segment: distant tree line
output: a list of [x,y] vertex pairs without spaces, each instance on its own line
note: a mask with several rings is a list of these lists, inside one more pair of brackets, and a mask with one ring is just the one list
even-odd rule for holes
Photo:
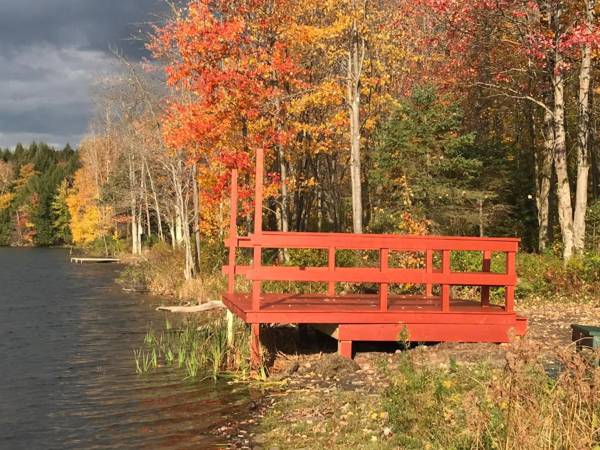
[[[565,259],[600,248],[600,150],[598,126],[600,102],[596,101],[600,35],[595,2],[513,0],[506,2],[436,0],[398,1],[302,0],[235,1],[191,0],[155,29],[147,44],[155,59],[139,66],[119,57],[123,71],[99,81],[96,93],[97,113],[79,150],[81,167],[65,185],[57,184],[55,210],[68,210],[73,242],[84,245],[100,242],[107,251],[114,242],[127,241],[134,255],[162,240],[182,252],[186,279],[200,273],[203,249],[222,258],[229,217],[229,175],[234,167],[240,172],[240,234],[252,229],[253,169],[257,149],[266,153],[264,226],[270,230],[521,236],[525,250],[560,253]],[[29,172],[17,170],[11,183],[10,236],[22,239],[24,226],[14,226],[22,217],[16,192]],[[62,222],[54,217],[55,237]]]
[[79,167],[78,153],[68,145],[63,150],[57,150],[44,143],[34,143],[28,147],[18,144],[14,150],[0,150],[0,245],[29,246],[46,246],[67,244],[71,242],[70,215],[66,201],[73,175]]

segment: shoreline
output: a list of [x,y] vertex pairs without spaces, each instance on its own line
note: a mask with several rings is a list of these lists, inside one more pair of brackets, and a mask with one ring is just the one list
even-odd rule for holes
[[[355,360],[350,363],[338,360],[334,346],[323,336],[312,331],[311,342],[303,344],[294,337],[295,330],[290,327],[271,328],[273,341],[266,343],[268,353],[274,355],[268,368],[269,376],[266,380],[256,380],[259,394],[251,399],[253,405],[248,412],[213,431],[215,436],[229,441],[232,448],[294,448],[294,442],[304,441],[310,448],[341,448],[358,445],[362,448],[397,448],[388,413],[382,410],[386,390],[391,386],[393,381],[384,367],[397,366],[406,358],[422,361],[419,366],[425,370],[447,370],[453,364],[468,372],[486,364],[499,374],[507,364],[512,344],[443,344],[420,346],[400,351],[391,350],[385,346],[379,348],[359,347]],[[561,299],[548,300],[532,296],[517,303],[517,309],[530,319],[531,326],[525,341],[536,347],[543,358],[556,354],[556,350],[570,347],[570,324],[574,322],[591,322],[600,320],[600,299],[592,298],[587,301]],[[335,427],[346,430],[349,442],[332,442],[331,433]],[[358,419],[346,413],[339,414],[339,410],[349,404],[366,419]],[[371,430],[367,433],[354,433],[356,427]],[[124,267],[135,266],[131,259],[122,263]],[[325,423],[324,428],[316,427],[319,422]],[[376,411],[372,410],[371,405],[377,405]],[[310,433],[311,427],[319,432]],[[302,426],[293,425],[300,422]]]

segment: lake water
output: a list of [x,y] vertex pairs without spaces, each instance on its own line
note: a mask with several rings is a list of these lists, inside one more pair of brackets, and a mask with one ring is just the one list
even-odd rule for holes
[[0,249],[0,449],[53,449],[146,448],[155,449],[219,447],[224,444],[210,432],[247,408],[248,392],[243,388],[205,381],[183,381],[184,374],[178,370],[163,369],[141,376],[136,375],[133,350],[140,347],[150,323],[157,329],[164,325],[164,315],[155,311],[159,299],[125,293],[113,282],[120,268],[115,265],[71,265],[67,251],[52,249]]

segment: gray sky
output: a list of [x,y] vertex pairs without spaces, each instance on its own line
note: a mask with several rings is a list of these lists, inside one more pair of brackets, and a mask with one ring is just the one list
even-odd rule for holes
[[90,98],[90,88],[96,76],[111,70],[109,48],[119,48],[129,59],[138,60],[147,55],[142,44],[131,37],[140,35],[139,31],[143,24],[157,19],[164,7],[162,0],[0,0],[0,148],[13,147],[18,141],[27,144],[34,140],[62,146],[68,142],[76,146],[85,132],[93,109]]

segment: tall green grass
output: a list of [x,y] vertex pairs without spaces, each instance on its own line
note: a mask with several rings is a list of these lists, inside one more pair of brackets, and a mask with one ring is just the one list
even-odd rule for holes
[[164,330],[160,332],[150,329],[145,336],[142,347],[134,351],[137,374],[143,374],[163,366],[175,367],[181,369],[187,378],[205,378],[209,377],[215,379],[228,372],[235,372],[239,377],[246,378],[250,371],[249,360],[249,333],[245,324],[235,318],[233,346],[229,347],[227,341],[227,322],[225,318],[220,317],[203,322],[197,321],[191,321],[178,328],[173,328],[169,322]]

